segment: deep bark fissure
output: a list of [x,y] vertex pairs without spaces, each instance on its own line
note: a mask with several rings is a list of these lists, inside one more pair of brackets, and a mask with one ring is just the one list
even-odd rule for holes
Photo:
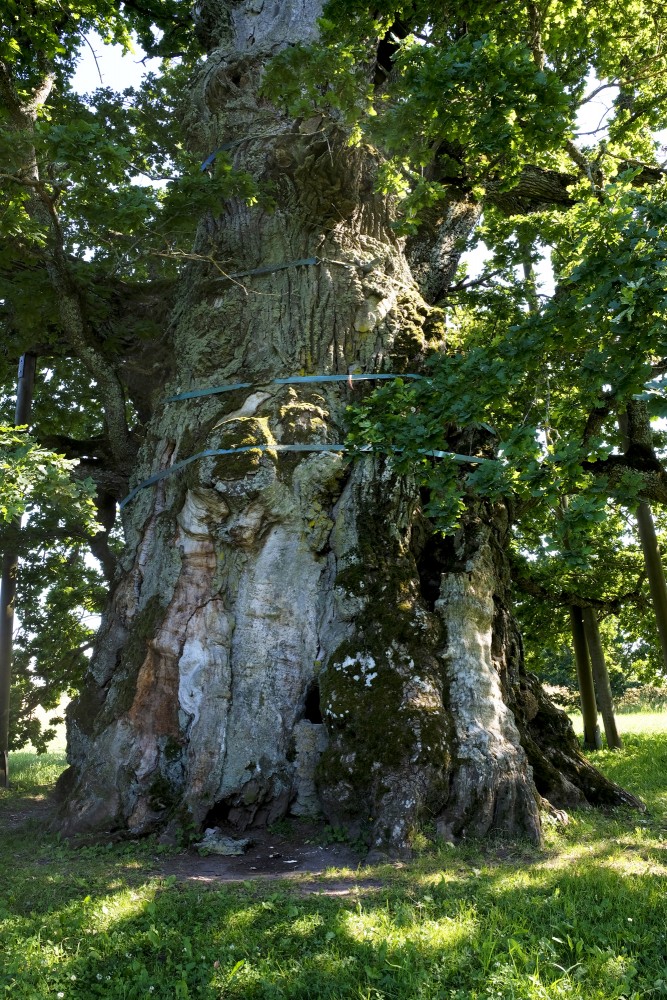
[[[413,533],[413,540],[416,534],[418,538],[413,541],[413,546],[419,580],[420,593],[425,606],[431,612],[435,611],[436,603],[440,596],[441,583],[442,575],[452,563],[454,543],[452,537],[444,537],[437,532],[428,530],[428,526],[417,521]],[[425,537],[420,538],[418,529],[426,527]]]
[[318,682],[313,682],[307,688],[304,700],[303,709],[303,716],[306,721],[310,723],[319,725],[323,724],[323,719],[320,701],[320,690]]

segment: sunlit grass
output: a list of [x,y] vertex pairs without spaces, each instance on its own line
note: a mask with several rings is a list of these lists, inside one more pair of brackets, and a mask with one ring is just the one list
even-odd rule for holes
[[49,791],[67,764],[64,751],[56,751],[38,755],[32,751],[25,750],[9,754],[10,791],[0,789],[0,802],[3,795],[37,794]]
[[[616,721],[618,730],[621,735],[628,733],[667,733],[667,712],[640,712],[616,715]],[[581,713],[569,713],[576,733],[581,736],[583,732],[583,723]],[[601,717],[599,723],[604,742],[604,731]]]
[[[162,858],[155,842],[74,850],[33,823],[20,835],[0,835],[5,864],[0,901],[0,992],[18,1000],[61,998],[239,1000],[282,997],[299,1000],[648,1000],[667,996],[667,898],[665,880],[667,865],[667,733],[649,717],[634,716],[622,751],[596,753],[592,758],[609,776],[644,797],[649,813],[581,811],[564,827],[546,826],[544,846],[499,841],[457,846],[433,845],[410,863],[311,877],[323,894],[304,894],[298,883],[257,883],[202,889],[154,876]],[[0,793],[0,814],[42,795],[64,765],[63,756],[12,755],[13,791]],[[346,878],[347,896],[326,896],[327,885]],[[369,875],[380,887],[368,887]]]

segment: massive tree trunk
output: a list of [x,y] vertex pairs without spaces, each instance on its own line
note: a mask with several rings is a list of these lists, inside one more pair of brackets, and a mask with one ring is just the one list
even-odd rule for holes
[[[239,830],[286,816],[318,813],[365,835],[373,849],[405,850],[416,823],[427,817],[449,838],[498,831],[539,839],[541,794],[560,807],[587,801],[623,801],[623,793],[584,763],[569,727],[522,671],[520,640],[509,612],[505,509],[483,507],[470,498],[461,530],[445,541],[430,533],[415,485],[394,473],[390,457],[370,456],[349,464],[339,452],[286,453],[269,445],[339,443],[345,407],[363,391],[361,382],[274,384],[277,376],[415,371],[429,344],[429,312],[393,230],[391,204],[374,190],[376,160],[366,148],[349,148],[344,131],[332,120],[293,121],[257,94],[263,65],[281,46],[315,36],[316,3],[208,5],[207,36],[217,43],[193,88],[192,137],[203,157],[224,144],[237,141],[236,164],[273,185],[275,204],[270,210],[232,200],[201,223],[196,250],[231,274],[288,263],[292,266],[225,281],[214,265],[192,265],[173,320],[172,375],[146,434],[134,483],[196,454],[257,444],[267,449],[201,458],[142,490],[124,507],[126,548],[85,690],[69,712],[69,769],[60,785],[65,795],[61,823],[65,831],[117,829],[137,834],[173,825],[227,824]],[[168,402],[170,393],[249,382],[236,390]],[[548,745],[541,745],[540,722],[544,721]]]

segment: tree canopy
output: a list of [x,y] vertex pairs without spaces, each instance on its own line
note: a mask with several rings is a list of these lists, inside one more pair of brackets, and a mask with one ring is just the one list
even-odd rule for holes
[[[350,445],[395,450],[396,464],[421,478],[425,510],[443,533],[455,524],[466,490],[512,502],[517,576],[531,642],[539,645],[544,602],[573,597],[608,614],[619,613],[626,650],[642,638],[652,663],[656,653],[643,628],[647,591],[628,516],[640,500],[666,504],[665,435],[650,420],[665,413],[661,380],[667,373],[667,189],[657,133],[667,127],[667,12],[644,0],[631,0],[613,11],[599,0],[554,2],[361,3],[332,0],[325,6],[318,44],[289,47],[276,57],[266,76],[264,94],[317,128],[330,119],[378,157],[380,187],[395,200],[396,225],[429,311],[432,346],[417,381],[387,384],[350,413]],[[8,3],[0,49],[0,298],[2,423],[8,426],[16,363],[26,349],[39,354],[41,370],[32,435],[7,429],[2,440],[8,474],[0,498],[4,542],[27,494],[31,512],[24,534],[17,679],[24,692],[16,713],[29,721],[36,696],[53,704],[59,690],[78,681],[90,635],[80,612],[102,607],[104,579],[84,553],[89,545],[110,581],[116,556],[112,525],[170,364],[169,320],[179,275],[196,262],[192,249],[196,221],[231,196],[262,201],[270,212],[273,193],[232,168],[231,149],[212,150],[206,130],[195,122],[181,95],[212,42],[204,1],[193,24],[188,5],[175,0],[141,3],[48,2]],[[70,82],[86,36],[92,29],[129,49],[133,37],[163,64],[137,88],[75,93]],[[442,448],[446,431],[473,427],[483,462],[461,477],[458,465],[423,454]],[[603,94],[610,104],[598,126],[579,134],[580,111]],[[483,243],[489,251],[480,275],[468,277],[464,252]],[[556,288],[543,294],[535,276],[548,250]],[[628,416],[628,442],[618,428],[619,414]],[[225,261],[208,260],[212,273],[225,274]]]

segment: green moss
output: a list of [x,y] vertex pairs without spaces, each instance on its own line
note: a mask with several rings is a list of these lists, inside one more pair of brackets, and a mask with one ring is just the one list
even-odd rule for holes
[[426,337],[424,328],[425,320],[423,307],[411,299],[405,299],[397,306],[399,329],[391,348],[392,371],[398,372],[414,370],[414,365],[422,362],[424,354]]
[[445,310],[434,306],[429,311],[423,327],[423,335],[431,349],[436,349],[442,345],[446,345],[448,348],[458,346],[458,342],[452,342],[453,334],[448,330],[447,323],[447,316]]
[[[372,541],[378,537],[378,525],[370,522],[360,529],[360,561],[340,572],[336,583],[354,597],[365,599],[365,609],[359,619],[357,635],[340,645],[321,677],[321,701],[331,741],[318,766],[318,781],[330,789],[341,785],[349,790],[344,812],[353,817],[370,812],[374,814],[387,787],[386,777],[407,772],[407,768],[428,769],[446,774],[451,740],[451,721],[441,702],[442,681],[438,654],[444,641],[441,623],[421,606],[414,563],[409,553],[379,551]],[[445,795],[435,778],[430,784],[433,800]]]
[[209,420],[207,423],[199,427],[188,427],[183,430],[180,436],[178,444],[178,459],[182,460],[200,452],[206,448],[209,434],[215,421]]
[[82,732],[87,735],[92,736],[95,731],[95,721],[104,703],[104,693],[95,682],[88,682],[84,686],[77,698],[71,702],[67,710],[67,714],[71,722]]
[[350,594],[354,596],[365,596],[364,592],[368,575],[366,567],[360,562],[355,562],[339,572],[336,578],[336,586],[342,587]]
[[109,693],[104,709],[99,718],[99,727],[103,728],[113,720],[129,710],[133,702],[136,691],[137,676],[147,654],[149,641],[154,637],[158,626],[163,619],[167,609],[158,595],[154,595],[147,602],[143,609],[136,614],[131,625],[130,632],[121,652],[119,667],[114,676],[113,685]]
[[[327,726],[333,738],[319,765],[319,775],[329,786],[343,781],[354,790],[348,806],[351,816],[367,808],[385,789],[383,778],[389,773],[401,772],[409,762],[419,767],[428,765],[435,760],[446,766],[450,736],[449,718],[439,705],[421,704],[410,695],[410,688],[421,681],[438,688],[433,682],[437,662],[431,653],[396,643],[386,646],[380,633],[374,640],[346,642],[337,652],[331,667],[324,672],[321,681],[321,695]],[[364,656],[373,661],[372,671],[360,669]],[[365,677],[377,674],[367,687]]]
[[[222,423],[227,413],[232,413],[241,407],[247,394],[240,390],[224,396],[224,402],[213,416],[198,426],[186,427],[180,434],[178,448],[178,459],[185,459],[208,449],[237,447],[242,444],[254,444],[260,439],[239,428],[240,421],[233,420],[226,424]],[[223,479],[242,478],[247,472],[238,473],[248,457],[248,453],[242,453],[236,456],[229,456],[229,460],[225,463],[226,457],[220,457],[213,466],[214,478]],[[184,471],[183,480],[190,486],[200,486],[201,463],[194,463]],[[250,459],[250,471],[255,471],[258,464],[256,460]],[[231,468],[234,475],[228,474]]]
[[[248,452],[244,452],[231,456],[222,456],[216,460],[213,469],[213,474],[217,480],[230,481],[242,479],[259,471],[260,463],[264,453],[258,449]],[[242,445],[249,445],[257,443],[246,439],[238,444]]]
[[164,812],[175,807],[180,798],[178,793],[173,788],[170,782],[164,776],[160,775],[153,779],[148,790],[148,802],[150,809],[156,812]]
[[[213,447],[227,449],[252,446],[259,444],[265,445],[274,443],[266,418],[245,417],[232,420],[221,429],[219,440]],[[268,453],[259,449],[231,455],[217,456],[213,465],[213,479],[226,481],[242,479],[259,471],[262,458]]]
[[308,401],[298,400],[291,400],[279,408],[278,416],[284,432],[284,439],[290,443],[306,443],[324,441],[326,437],[327,427],[327,413],[323,408]]
[[179,759],[183,752],[183,747],[181,743],[171,737],[168,737],[163,748],[163,754],[166,761],[173,762]]

